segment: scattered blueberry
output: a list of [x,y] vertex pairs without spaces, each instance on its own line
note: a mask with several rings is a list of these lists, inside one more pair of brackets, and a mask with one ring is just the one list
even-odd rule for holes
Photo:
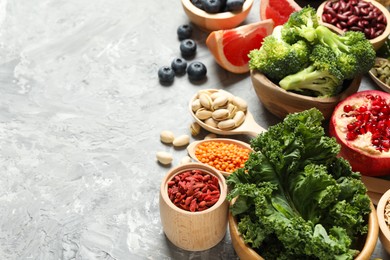
[[187,63],[184,59],[180,58],[176,58],[172,61],[171,66],[173,70],[174,70],[175,74],[184,74],[186,71],[187,65]]
[[202,3],[202,0],[191,0],[191,3],[197,7],[198,8],[202,10],[204,10]]
[[164,66],[158,69],[158,75],[160,82],[165,83],[169,83],[173,82],[175,74],[172,68],[168,66]]
[[196,42],[191,39],[186,39],[182,41],[181,40],[180,49],[181,53],[183,57],[190,57],[195,55],[197,47]]
[[222,7],[222,1],[220,0],[202,0],[202,5],[205,11],[209,13],[217,13],[221,11]]
[[182,40],[190,38],[192,34],[192,26],[188,24],[183,24],[178,27],[177,32],[179,40]]
[[196,61],[190,63],[187,69],[187,73],[190,80],[191,81],[199,81],[205,78],[205,77],[207,73],[207,69],[205,65],[202,62]]
[[233,12],[242,10],[243,5],[245,1],[246,0],[227,0],[226,3],[226,7],[227,11],[231,11]]

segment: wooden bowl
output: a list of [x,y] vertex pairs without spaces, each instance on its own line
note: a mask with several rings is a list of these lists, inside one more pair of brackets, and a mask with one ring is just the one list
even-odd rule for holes
[[315,107],[319,109],[323,114],[325,119],[329,119],[330,118],[335,107],[340,101],[357,91],[360,85],[361,77],[358,77],[352,80],[348,86],[339,94],[333,97],[324,98],[307,96],[287,91],[275,84],[263,74],[257,71],[251,71],[251,76],[252,84],[258,97],[264,106],[273,114],[283,119],[289,113],[299,112]]
[[245,20],[249,13],[252,7],[254,0],[245,0],[242,10],[239,12],[226,12],[218,13],[214,14],[208,13],[198,8],[188,0],[181,0],[183,8],[186,14],[192,22],[201,28],[207,31],[213,31],[225,29],[230,29],[235,27],[241,24]]
[[387,204],[390,197],[390,189],[389,189],[382,195],[377,205],[377,215],[379,226],[379,238],[381,242],[383,247],[384,247],[388,254],[390,254],[390,230],[386,222],[385,223],[385,218],[384,216],[386,204]]
[[[229,212],[229,230],[233,246],[236,252],[240,259],[253,260],[264,260],[258,253],[245,243],[243,239],[238,230],[238,226],[236,218]],[[363,260],[370,259],[370,257],[374,251],[378,238],[379,227],[375,209],[374,205],[371,202],[371,212],[369,216],[368,225],[368,232],[366,236],[364,245],[359,255],[354,259],[359,260]]]
[[[198,163],[188,163],[171,169],[162,180],[159,199],[160,215],[164,233],[171,242],[176,246],[185,250],[194,251],[199,251],[206,250],[218,244],[224,237],[227,229],[228,215],[228,208],[229,204],[226,199],[227,193],[227,187],[226,182],[222,174],[210,166]],[[216,204],[204,211],[192,212],[181,209],[172,203],[168,196],[168,182],[176,175],[186,171],[197,169],[215,176],[219,180],[220,197]]]
[[[389,93],[390,93],[390,86],[385,83],[379,79],[379,78],[374,75],[373,70],[372,68],[369,72],[369,75],[378,86],[383,90]],[[385,58],[381,58],[377,57],[376,59],[376,63],[377,62],[381,60],[386,60]]]
[[[387,24],[387,25],[383,33],[379,36],[370,40],[375,50],[378,50],[385,42],[389,36],[390,32],[390,14],[387,8],[382,5],[382,4],[375,0],[363,0],[371,3],[375,6],[381,11],[386,18]],[[317,11],[317,16],[319,17],[320,23],[321,23],[331,29],[337,28],[338,29],[337,27],[331,24],[327,23],[322,20],[322,12],[323,14],[325,4],[329,1],[333,1],[335,0],[333,0],[324,1],[318,8]]]

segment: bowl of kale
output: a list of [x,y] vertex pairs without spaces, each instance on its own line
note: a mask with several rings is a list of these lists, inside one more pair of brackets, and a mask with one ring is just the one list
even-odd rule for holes
[[249,62],[252,84],[258,97],[267,110],[281,118],[290,113],[302,111],[314,107],[318,108],[323,114],[326,119],[330,118],[334,108],[340,101],[357,91],[361,82],[362,75],[367,73],[374,65],[376,53],[372,45],[362,32],[356,31],[350,31],[344,32],[337,29],[331,29],[320,23],[315,9],[311,7],[304,7],[299,11],[292,13],[285,24],[275,27],[271,35],[265,37],[260,48],[252,50],[249,54]]
[[322,123],[324,118],[321,112],[315,108],[290,114],[281,122],[273,126],[250,141],[253,150],[244,167],[237,170],[227,178],[229,192],[227,197],[230,202],[229,219],[229,228],[233,246],[238,256],[243,259],[369,259],[375,248],[378,237],[379,228],[375,210],[359,173],[353,172],[348,161],[338,156],[340,147],[334,138],[326,136]]

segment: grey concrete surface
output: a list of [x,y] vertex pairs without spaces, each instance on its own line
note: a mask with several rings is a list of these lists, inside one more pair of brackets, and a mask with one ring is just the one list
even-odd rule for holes
[[[280,121],[265,110],[255,95],[248,74],[236,75],[226,72],[215,63],[204,43],[207,33],[195,28],[193,38],[198,44],[198,51],[193,59],[204,62],[208,69],[207,80],[199,84],[192,84],[185,76],[177,77],[171,86],[160,86],[157,77],[157,69],[180,55],[176,30],[179,25],[189,22],[178,0],[153,1],[149,0],[40,0],[0,0],[0,227],[0,259],[237,259],[228,234],[215,248],[201,252],[189,252],[178,249],[165,238],[160,222],[158,197],[161,180],[169,168],[156,163],[156,151],[168,151],[174,155],[173,167],[187,154],[185,149],[175,149],[160,142],[159,133],[163,130],[170,130],[177,134],[188,134],[192,120],[187,109],[188,101],[198,90],[208,88],[223,88],[247,100],[257,122],[265,128]],[[256,1],[246,23],[259,20],[259,1]],[[379,245],[373,257],[388,258]],[[372,81],[365,79],[361,88],[375,88]]]

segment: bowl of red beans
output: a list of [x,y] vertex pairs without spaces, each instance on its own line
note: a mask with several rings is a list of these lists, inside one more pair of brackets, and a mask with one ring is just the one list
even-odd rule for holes
[[228,210],[229,204],[226,199],[227,193],[227,185],[224,176],[214,168],[208,165],[195,162],[180,165],[168,171],[161,183],[159,200],[160,216],[161,221],[164,232],[169,241],[179,248],[190,251],[200,251],[210,249],[216,245],[222,240],[226,233],[228,221]]
[[345,32],[348,31],[360,31],[364,33],[366,37],[372,44],[375,50],[378,50],[385,42],[389,36],[390,32],[390,14],[387,8],[375,0],[329,0],[324,2],[318,7],[317,12],[321,23],[331,28],[331,29],[336,28]]

